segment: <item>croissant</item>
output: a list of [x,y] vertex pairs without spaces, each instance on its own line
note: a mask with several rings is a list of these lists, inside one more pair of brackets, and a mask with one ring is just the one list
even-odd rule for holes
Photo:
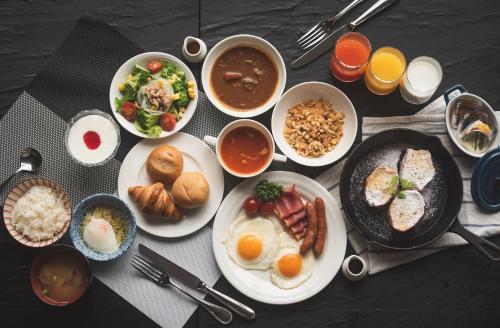
[[129,187],[128,191],[129,195],[146,214],[159,216],[167,218],[173,221],[178,221],[182,219],[182,213],[177,208],[165,189],[161,181],[148,186],[137,186]]

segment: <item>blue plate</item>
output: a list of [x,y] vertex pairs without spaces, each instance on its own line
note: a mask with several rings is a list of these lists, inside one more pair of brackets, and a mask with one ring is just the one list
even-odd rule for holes
[[[136,220],[132,212],[129,208],[126,203],[116,196],[110,194],[100,193],[88,197],[81,201],[75,208],[73,212],[73,216],[70,227],[70,236],[74,246],[88,258],[97,261],[106,261],[114,259],[118,257],[128,249],[134,240],[136,232]],[[128,234],[122,242],[117,251],[110,253],[102,253],[95,251],[86,245],[81,232],[80,226],[85,217],[86,214],[97,206],[110,207],[122,213],[123,217],[127,220],[129,225],[128,230]]]

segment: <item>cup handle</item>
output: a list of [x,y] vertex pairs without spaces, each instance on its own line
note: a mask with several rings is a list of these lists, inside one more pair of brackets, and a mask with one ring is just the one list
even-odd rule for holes
[[204,135],[203,141],[209,145],[211,145],[215,147],[217,145],[218,139],[218,138],[206,135],[205,137]]
[[450,94],[457,90],[461,93],[464,93],[468,91],[462,86],[463,85],[458,84],[454,86],[445,91],[443,94],[445,101],[446,105],[448,105],[448,103],[455,97],[450,98]]
[[281,154],[275,153],[273,155],[273,161],[282,162],[287,162],[287,157]]

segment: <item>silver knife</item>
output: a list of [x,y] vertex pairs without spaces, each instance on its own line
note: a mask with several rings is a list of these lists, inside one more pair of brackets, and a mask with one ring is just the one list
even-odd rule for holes
[[367,10],[363,14],[353,21],[339,28],[333,32],[326,38],[314,47],[305,53],[293,62],[290,67],[294,69],[302,67],[311,62],[327,51],[332,48],[335,43],[337,38],[341,35],[347,32],[355,30],[358,26],[367,20],[371,18],[381,11],[385,9],[396,2],[398,0],[379,0]]
[[139,251],[148,258],[156,265],[165,271],[175,279],[181,282],[187,286],[205,292],[213,297],[244,318],[252,321],[255,317],[255,312],[249,307],[219,292],[208,286],[196,276],[163,256],[157,253],[148,247],[140,243],[139,244]]

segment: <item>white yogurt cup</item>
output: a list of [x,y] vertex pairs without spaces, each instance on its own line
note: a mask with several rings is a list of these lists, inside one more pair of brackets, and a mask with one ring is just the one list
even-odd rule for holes
[[119,127],[109,114],[94,109],[92,110],[86,110],[81,112],[71,119],[66,129],[65,136],[65,142],[66,148],[71,158],[77,162],[85,166],[96,166],[104,164],[114,157],[121,141]]

